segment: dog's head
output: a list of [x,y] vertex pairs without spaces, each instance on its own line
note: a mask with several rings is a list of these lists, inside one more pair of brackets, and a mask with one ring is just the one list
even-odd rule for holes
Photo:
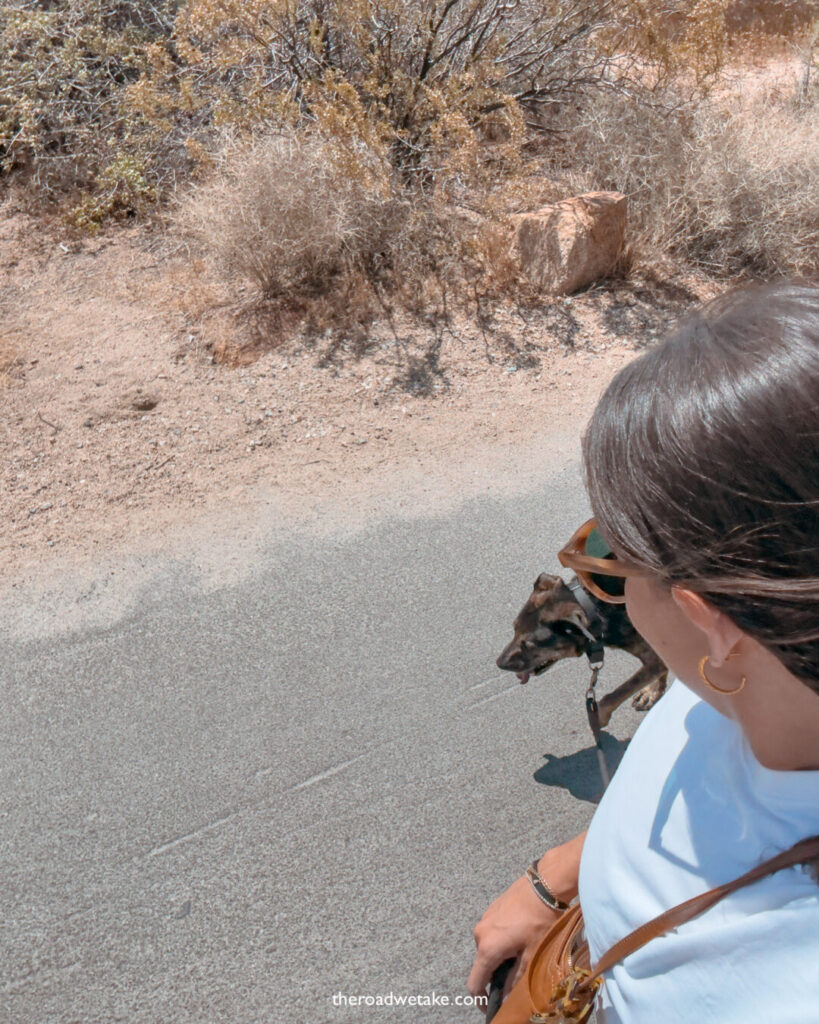
[[500,669],[515,672],[524,684],[531,674],[539,674],[556,662],[568,657],[578,657],[585,652],[585,639],[579,627],[588,628],[588,617],[560,577],[542,573],[535,582],[533,592],[514,621],[514,638],[504,649],[495,663]]

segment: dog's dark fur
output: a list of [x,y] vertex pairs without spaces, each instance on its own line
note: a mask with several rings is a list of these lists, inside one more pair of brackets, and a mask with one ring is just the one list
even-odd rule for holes
[[[586,641],[578,625],[588,628],[588,616],[564,581],[559,577],[542,573],[535,582],[533,592],[514,621],[514,639],[506,646],[496,662],[499,668],[516,673],[522,682],[526,682],[530,674],[539,674],[561,659],[585,655]],[[625,682],[599,701],[600,725],[605,726],[616,708],[635,693],[634,706],[641,710],[649,709],[659,698],[666,688],[667,668],[634,628],[623,604],[603,603],[590,594],[591,599],[603,624],[602,640],[605,647],[621,648],[642,661],[642,667]]]

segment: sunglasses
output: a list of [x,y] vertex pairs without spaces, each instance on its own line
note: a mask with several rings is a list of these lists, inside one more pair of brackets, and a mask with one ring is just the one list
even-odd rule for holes
[[614,604],[625,604],[625,577],[646,575],[641,568],[624,563],[615,556],[597,528],[596,520],[592,518],[582,525],[574,534],[568,543],[558,553],[558,559],[563,567],[573,570],[581,583],[590,593],[604,602]]

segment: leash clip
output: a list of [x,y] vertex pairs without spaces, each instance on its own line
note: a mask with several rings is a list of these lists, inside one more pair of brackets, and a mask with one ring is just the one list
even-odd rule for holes
[[590,656],[591,677],[585,697],[585,702],[588,720],[595,742],[597,758],[604,791],[608,786],[611,778],[602,744],[601,731],[599,721],[599,708],[596,698],[595,689],[600,670],[602,666],[602,656],[598,663],[594,663]]
[[585,697],[587,710],[590,714],[596,714],[598,709],[595,693],[595,690],[600,672],[603,666],[603,652],[601,649],[599,653],[595,651],[588,655],[588,661],[591,672],[589,684]]
[[604,626],[596,607],[578,579],[574,578],[568,585],[577,602],[585,612],[589,623],[589,629],[580,623],[575,623],[586,640],[586,654],[591,673],[590,680],[585,699],[588,722],[594,738],[598,762],[604,790],[610,782],[610,775],[602,745],[599,717],[599,709],[595,694],[595,689],[600,671],[604,662],[604,645],[603,640]]

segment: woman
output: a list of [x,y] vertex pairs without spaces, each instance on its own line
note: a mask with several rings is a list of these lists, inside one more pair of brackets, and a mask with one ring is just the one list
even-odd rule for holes
[[[580,894],[593,964],[618,939],[668,908],[733,878],[801,839],[819,833],[819,288],[781,283],[733,293],[703,308],[660,345],[625,367],[610,384],[594,414],[582,443],[587,485],[598,528],[624,577],[626,606],[636,628],[664,659],[676,681],[642,723],[586,833],[540,857],[537,871],[550,893],[565,903]],[[819,885],[804,868],[790,868],[729,896],[703,915],[640,949],[606,974],[598,1011],[599,1024],[738,1024],[819,1022]],[[520,976],[534,948],[556,917],[525,874],[491,905],[475,929],[477,952],[467,986],[473,995],[483,994],[495,967],[510,957],[518,958],[506,989]]]

